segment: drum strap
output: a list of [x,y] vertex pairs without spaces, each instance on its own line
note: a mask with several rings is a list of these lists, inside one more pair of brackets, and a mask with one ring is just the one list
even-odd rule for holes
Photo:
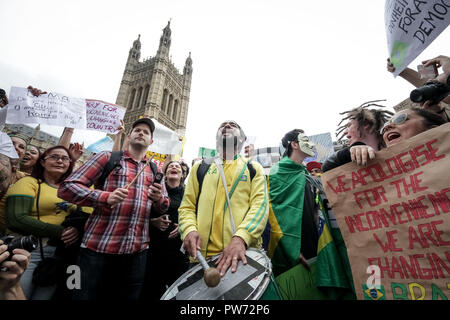
[[224,188],[227,202],[229,210],[230,215],[230,219],[232,231],[233,236],[234,235],[236,231],[230,202],[227,186],[226,179],[225,177],[223,168],[220,159],[216,157],[214,160],[219,171]]

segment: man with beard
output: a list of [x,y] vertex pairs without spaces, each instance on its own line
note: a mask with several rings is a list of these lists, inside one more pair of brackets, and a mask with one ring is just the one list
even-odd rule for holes
[[[140,118],[133,123],[131,132],[128,136],[129,140],[128,148],[123,153],[120,159],[120,165],[113,169],[102,185],[97,184],[111,156],[111,152],[103,152],[96,155],[89,160],[61,184],[58,191],[58,197],[81,206],[95,207],[94,211],[87,221],[77,265],[81,268],[81,289],[74,289],[73,298],[77,300],[89,300],[102,299],[110,295],[114,300],[127,299],[134,300],[139,297],[144,278],[149,237],[148,233],[151,210],[153,215],[160,215],[169,209],[169,200],[164,186],[153,183],[155,177],[149,160],[146,156],[147,147],[153,142],[152,137],[155,126],[152,120],[148,118]],[[98,189],[91,189],[90,185],[95,185]],[[137,175],[136,181],[131,183]]]
[[268,217],[268,204],[265,178],[262,166],[255,162],[251,162],[239,155],[241,149],[246,138],[242,128],[234,121],[225,121],[220,126],[216,135],[216,147],[219,154],[217,157],[197,162],[193,165],[183,199],[179,209],[179,228],[185,248],[193,259],[197,259],[197,249],[207,258],[220,254],[216,262],[218,270],[223,277],[230,266],[233,273],[237,270],[238,261],[241,260],[243,264],[247,263],[245,255],[247,247],[261,248],[262,236]]

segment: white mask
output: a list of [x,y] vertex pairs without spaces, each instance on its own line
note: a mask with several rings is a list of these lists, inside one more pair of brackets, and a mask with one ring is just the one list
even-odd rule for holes
[[300,150],[311,157],[315,155],[314,150],[315,144],[309,141],[309,138],[303,133],[299,133],[298,137],[297,138],[299,144]]

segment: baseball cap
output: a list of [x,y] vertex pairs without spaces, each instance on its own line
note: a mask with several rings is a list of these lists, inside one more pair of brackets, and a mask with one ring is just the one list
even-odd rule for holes
[[134,129],[135,126],[141,123],[148,125],[152,134],[154,134],[153,133],[155,129],[155,125],[153,121],[149,118],[143,117],[135,121],[132,125],[132,129]]

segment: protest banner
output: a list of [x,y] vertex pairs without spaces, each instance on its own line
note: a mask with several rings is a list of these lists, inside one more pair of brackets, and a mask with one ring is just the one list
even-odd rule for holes
[[114,143],[114,142],[109,136],[105,136],[105,137],[95,142],[87,147],[87,149],[94,153],[98,153],[104,151],[112,151],[112,150]]
[[334,149],[332,140],[331,133],[327,132],[322,134],[313,135],[309,136],[309,140],[315,144],[314,151],[315,155],[312,157],[308,157],[304,159],[304,163],[307,163],[311,161],[315,161],[323,163],[326,159],[328,157],[334,153]]
[[115,134],[118,132],[117,129],[121,124],[120,120],[123,120],[125,113],[126,109],[120,106],[99,100],[86,99],[86,129],[90,130],[94,130],[104,132],[111,134]]
[[385,28],[387,37],[388,53],[391,61],[395,67],[394,76],[396,76],[406,68],[450,23],[450,1],[446,0],[420,1],[406,0],[386,0],[385,5]]
[[160,170],[161,170],[164,163],[168,155],[166,154],[162,154],[154,152],[148,151],[147,150],[146,155],[148,158],[152,158],[152,162],[154,162]]
[[155,125],[155,129],[153,133],[153,143],[149,146],[148,150],[156,153],[165,154],[169,154],[173,155],[180,154],[182,145],[182,141],[180,141],[180,137],[176,132],[161,124],[155,118],[151,118]]
[[427,300],[448,299],[450,295],[450,202],[450,123],[427,131],[376,153],[376,159],[369,161],[365,167],[350,163],[330,171],[322,175],[322,182],[345,241],[352,270],[355,288],[358,299],[392,299]]
[[12,87],[10,91],[8,109],[6,119],[6,123],[34,123],[82,129],[86,129],[86,103],[84,99],[76,98],[53,92],[42,94],[37,97],[32,95],[28,88]]

